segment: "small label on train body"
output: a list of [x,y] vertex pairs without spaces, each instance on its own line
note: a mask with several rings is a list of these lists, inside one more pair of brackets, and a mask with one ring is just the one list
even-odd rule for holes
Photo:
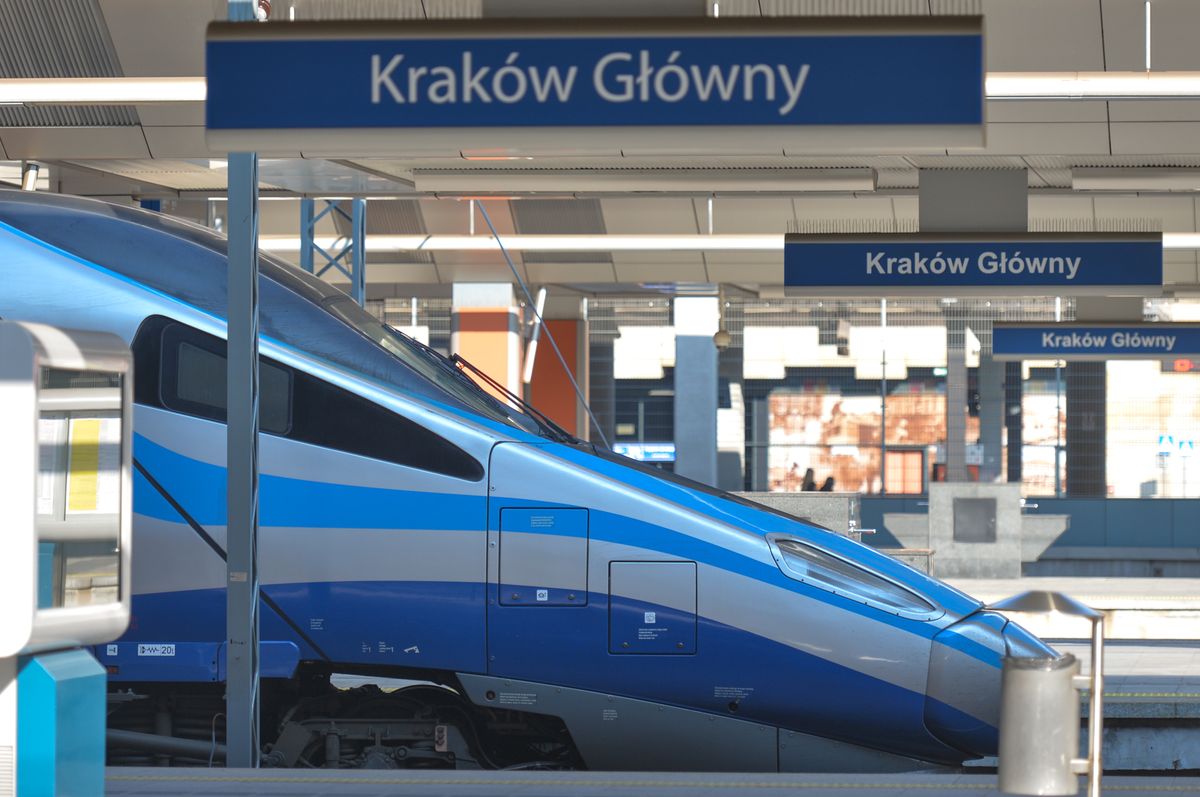
[[497,699],[497,703],[508,705],[522,705],[531,706],[537,704],[537,693],[532,693],[500,692]]
[[139,644],[137,648],[137,655],[140,657],[174,657],[176,654],[176,649],[174,644]]

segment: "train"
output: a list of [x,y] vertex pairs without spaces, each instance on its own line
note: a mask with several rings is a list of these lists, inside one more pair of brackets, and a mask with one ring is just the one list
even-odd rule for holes
[[[966,594],[849,537],[624,457],[570,435],[518,400],[499,400],[448,358],[384,325],[338,289],[304,271],[260,252],[260,402],[261,752],[263,765],[335,768],[477,768],[778,771],[898,771],[951,766],[996,754],[1002,657],[1056,655],[1044,642]],[[224,734],[225,626],[225,382],[227,240],[210,229],[139,208],[46,193],[0,191],[0,317],[115,333],[129,343],[134,359],[133,619],[123,638],[94,650],[110,677],[109,763],[213,762]]]

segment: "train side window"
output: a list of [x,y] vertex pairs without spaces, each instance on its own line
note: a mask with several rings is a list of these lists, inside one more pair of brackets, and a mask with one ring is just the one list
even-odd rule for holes
[[[221,422],[226,421],[226,341],[179,324],[170,324],[163,329],[159,388],[162,405],[169,409]],[[285,436],[291,427],[291,403],[292,379],[290,370],[260,359],[259,424],[263,432]]]
[[[419,424],[366,399],[309,374],[264,358],[260,360],[260,427],[263,432],[330,449],[472,481],[483,479],[483,465],[459,447]],[[135,401],[217,421],[226,421],[226,341],[161,316],[147,318],[134,339],[135,371]]]
[[480,481],[484,474],[482,465],[462,449],[421,425],[360,396],[305,373],[296,372],[293,406],[293,423],[289,438],[358,455],[466,480]]

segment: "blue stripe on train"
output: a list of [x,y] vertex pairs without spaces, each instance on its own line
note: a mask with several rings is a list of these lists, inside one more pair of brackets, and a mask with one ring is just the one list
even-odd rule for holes
[[[483,495],[452,495],[347,485],[297,479],[263,474],[260,478],[260,525],[267,526],[323,528],[396,528],[401,521],[406,528],[429,529],[482,530],[485,502]],[[134,435],[134,456],[201,526],[226,524],[225,468],[178,454],[142,435]],[[143,495],[147,491],[156,493],[147,483],[144,490],[134,492],[134,512],[178,523],[179,517],[167,503],[157,496]]]
[[795,533],[797,525],[805,525],[808,533],[831,551],[859,560],[867,556],[870,567],[884,575],[910,585],[956,615],[969,614],[982,606],[981,602],[946,584],[916,571],[901,562],[841,535],[826,533],[793,519],[745,505],[729,498],[708,494],[619,463],[565,446],[548,444],[542,447],[570,464],[628,484],[665,500],[741,528],[748,528],[762,532]]
[[[489,674],[627,696],[751,720],[937,760],[958,761],[962,757],[930,735],[924,725],[927,697],[812,654],[702,617],[697,623],[694,653],[679,655],[610,654],[608,595],[590,592],[587,607],[486,607],[482,585],[435,582],[341,582],[268,586],[267,590],[337,664],[401,669],[406,667]],[[134,596],[134,624],[120,642],[213,642],[224,638],[224,590],[210,590]],[[982,750],[994,743],[994,730],[942,703],[932,709],[950,727],[976,727]],[[151,678],[145,665],[117,680],[177,680],[171,670],[183,663],[160,657],[154,663],[159,677]],[[293,634],[264,611],[263,639],[294,641],[306,649],[304,659],[316,658]],[[667,616],[673,610],[647,605]],[[486,622],[490,648],[483,647]]]
[[[485,498],[313,482],[264,474],[260,499],[260,521],[263,526],[393,529],[401,518],[408,528],[481,530]],[[902,618],[784,576],[774,563],[752,559],[700,539],[623,515],[592,509],[591,538],[637,547],[648,548],[736,573],[792,591],[928,639],[943,630],[936,624]],[[135,435],[135,456],[200,525],[223,525],[225,521],[225,469],[178,454],[140,435]],[[134,512],[174,523],[183,520],[140,476],[135,484]],[[994,652],[956,634],[944,634],[942,642],[995,667],[1000,665]],[[493,506],[511,503],[520,506],[555,504],[517,499],[500,499]]]

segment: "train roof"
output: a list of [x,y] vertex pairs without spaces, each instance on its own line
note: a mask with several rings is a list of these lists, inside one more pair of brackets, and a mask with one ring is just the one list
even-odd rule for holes
[[[227,239],[207,228],[157,213],[100,201],[54,194],[0,190],[0,224],[223,320],[227,317]],[[350,297],[325,281],[260,251],[260,330],[263,335],[375,380],[473,414],[528,430],[536,428],[532,422],[468,383],[469,377],[452,371],[358,306]]]

